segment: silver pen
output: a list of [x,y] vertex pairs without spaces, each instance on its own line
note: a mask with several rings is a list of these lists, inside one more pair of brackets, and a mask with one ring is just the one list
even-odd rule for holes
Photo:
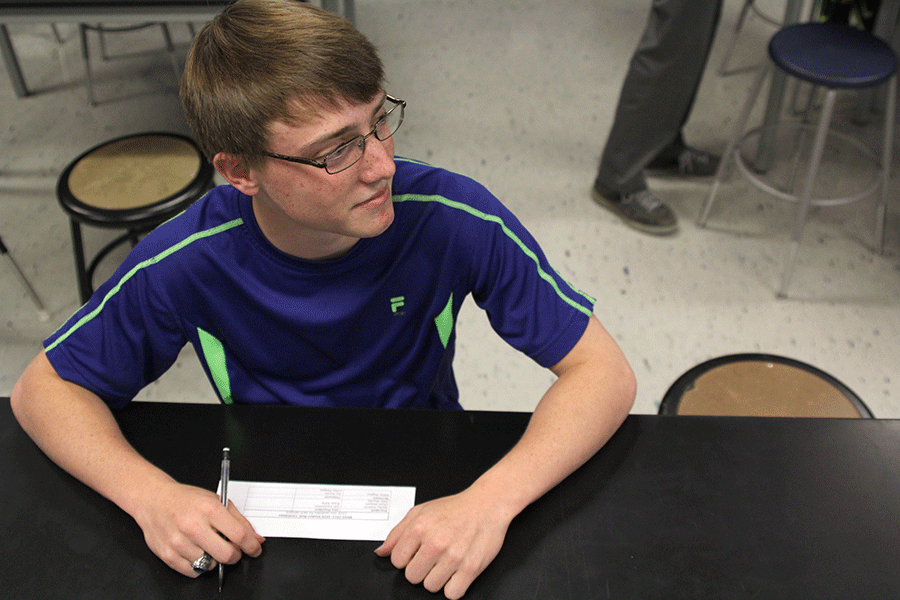
[[[223,505],[228,508],[227,490],[230,474],[230,449],[226,447],[227,448],[223,448],[223,454],[221,466],[221,498]],[[224,579],[224,565],[220,562],[218,569],[219,592],[221,593]]]

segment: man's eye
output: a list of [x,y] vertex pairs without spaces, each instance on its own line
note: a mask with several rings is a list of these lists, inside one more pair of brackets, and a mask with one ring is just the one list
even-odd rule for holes
[[337,160],[345,156],[349,151],[355,140],[351,140],[350,142],[347,142],[339,146],[334,150],[326,155],[326,160]]

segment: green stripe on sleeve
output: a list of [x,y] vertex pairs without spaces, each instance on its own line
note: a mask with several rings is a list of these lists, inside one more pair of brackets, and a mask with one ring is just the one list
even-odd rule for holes
[[98,315],[104,307],[107,301],[115,295],[127,281],[144,268],[154,265],[197,240],[212,236],[243,224],[243,220],[238,218],[208,230],[198,232],[192,235],[157,255],[150,258],[136,265],[127,273],[118,282],[107,294],[96,308],[73,324],[70,329],[45,348],[48,353],[75,331]]
[[227,369],[225,352],[221,341],[199,327],[197,329],[203,353],[214,383],[224,403],[229,405],[233,402],[231,397],[230,384]]
[[[394,202],[436,202],[452,208],[464,211],[475,217],[499,225],[504,233],[519,247],[521,251],[535,263],[538,274],[541,278],[548,282],[560,298],[569,305],[588,316],[592,315],[592,311],[579,304],[562,292],[556,280],[541,267],[539,259],[534,253],[498,216],[485,213],[465,204],[451,200],[439,195],[430,195],[406,194],[394,196]],[[589,300],[593,300],[587,295],[582,292],[577,292]]]

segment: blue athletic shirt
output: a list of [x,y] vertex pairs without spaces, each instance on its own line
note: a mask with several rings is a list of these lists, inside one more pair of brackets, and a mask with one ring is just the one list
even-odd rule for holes
[[554,365],[572,349],[585,330],[595,300],[574,289],[550,266],[535,240],[503,205],[482,186],[469,178],[399,157],[393,185],[395,220],[381,236],[360,240],[345,257],[325,262],[304,261],[279,251],[263,235],[254,218],[250,198],[230,186],[220,186],[142,240],[109,280],[45,344],[45,352],[58,375],[99,395],[110,407],[121,407],[171,366],[186,343],[192,343],[218,396],[225,403],[283,403],[312,406],[460,408],[452,366],[457,315],[468,294],[486,311],[492,326],[503,339],[545,367]]

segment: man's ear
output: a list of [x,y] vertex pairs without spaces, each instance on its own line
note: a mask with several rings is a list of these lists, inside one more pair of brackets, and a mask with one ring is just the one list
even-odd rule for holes
[[218,153],[214,157],[212,162],[217,171],[233,186],[247,196],[253,196],[257,194],[259,190],[259,186],[249,167],[245,164],[243,160],[234,155],[226,153]]

